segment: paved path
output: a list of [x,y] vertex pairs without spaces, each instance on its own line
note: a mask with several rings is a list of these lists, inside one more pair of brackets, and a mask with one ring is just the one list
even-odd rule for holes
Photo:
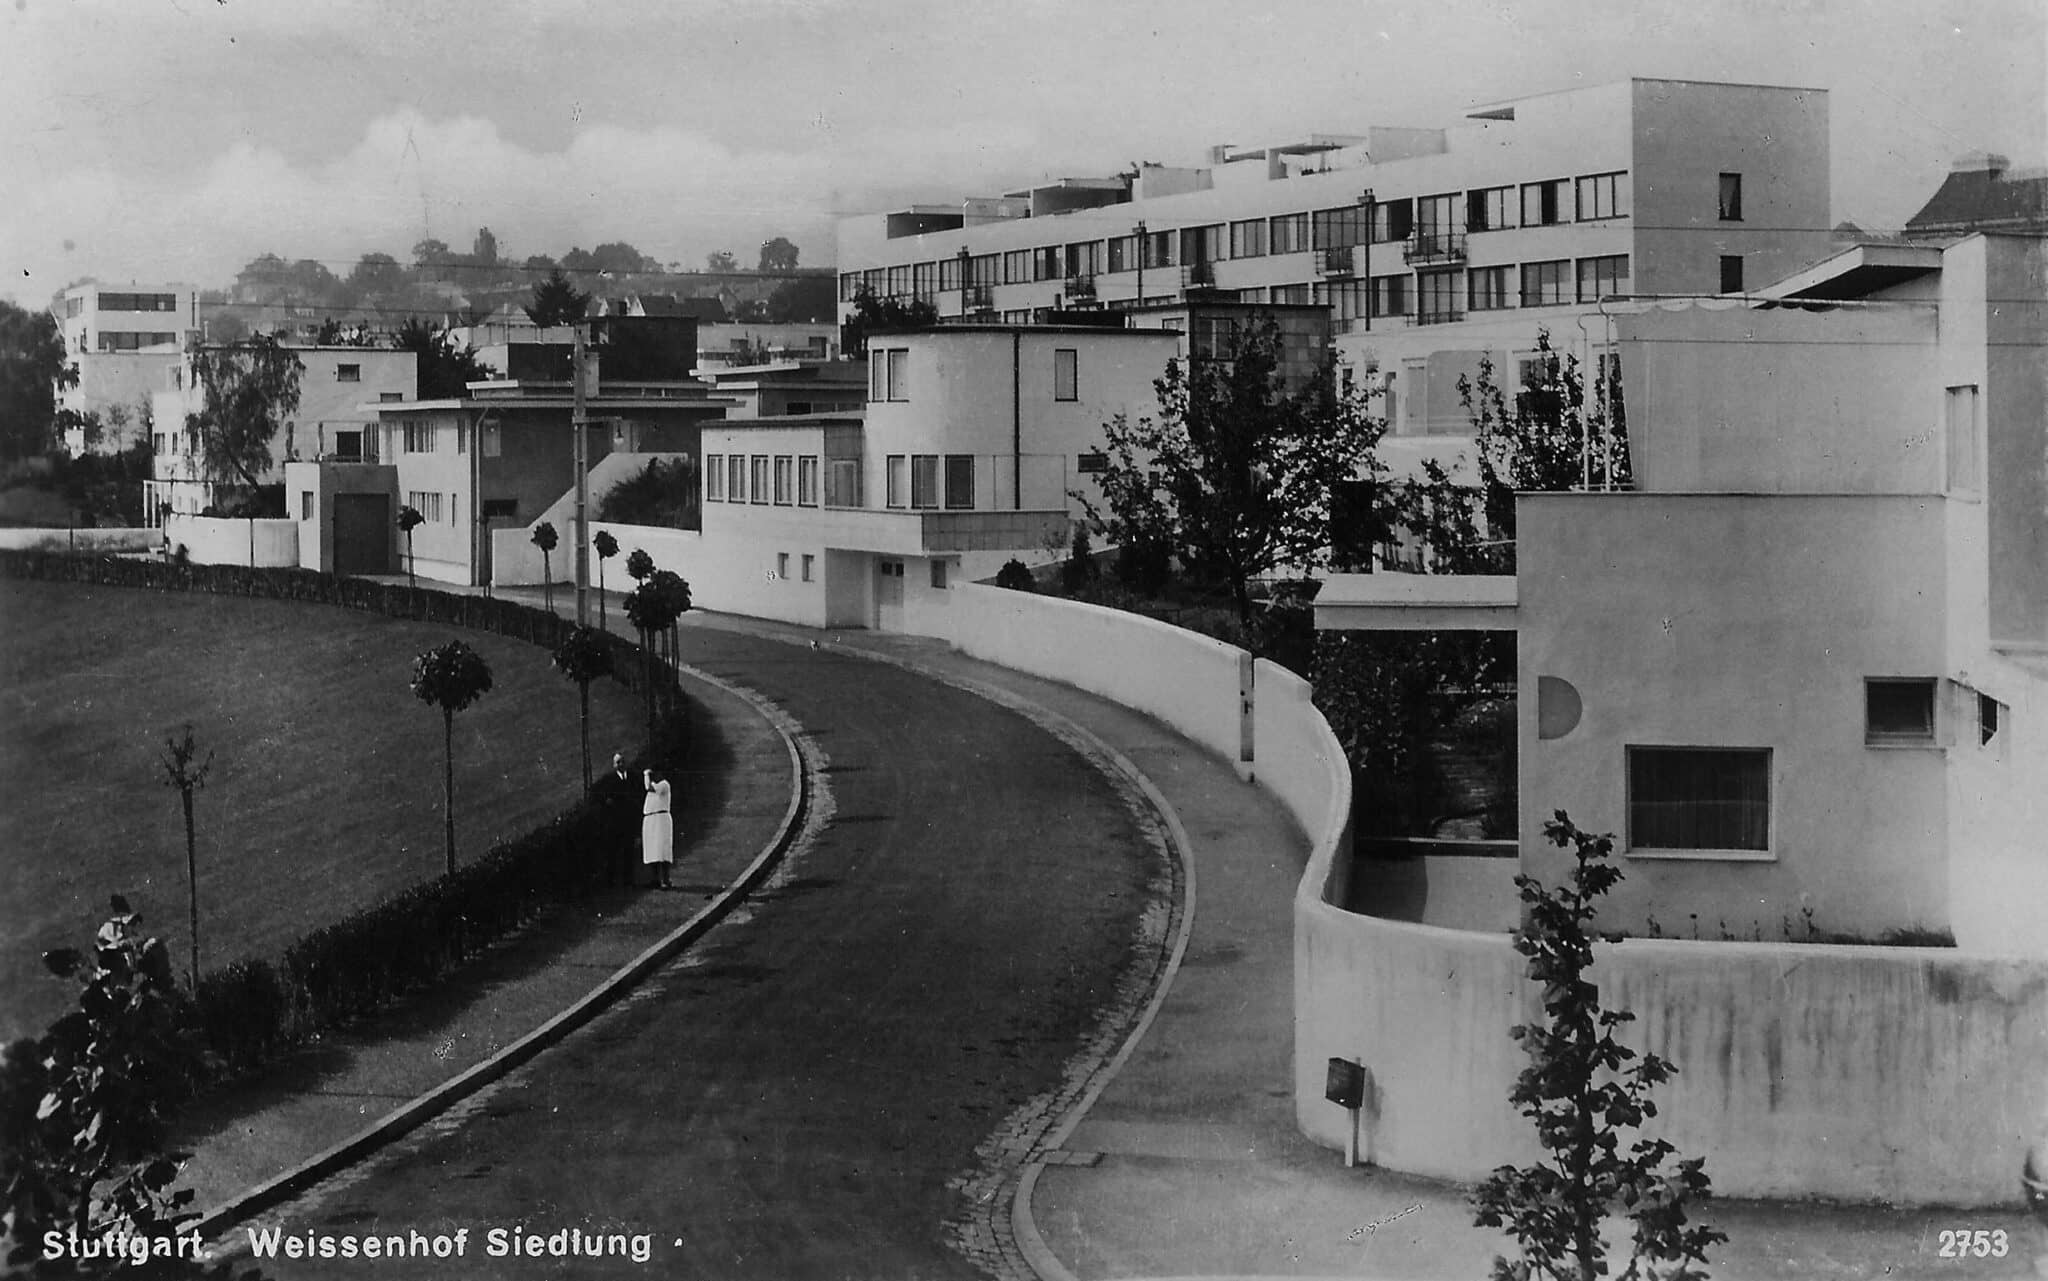
[[[707,627],[685,631],[685,661],[769,695],[799,721],[825,758],[831,823],[759,893],[749,917],[729,922],[610,1013],[469,1103],[264,1220],[298,1232],[371,1233],[515,1227],[650,1234],[656,1275],[938,1277],[1017,1269],[1018,1261],[982,1229],[1008,1208],[996,1190],[1101,1057],[1100,1012],[1136,1004],[1123,977],[1140,951],[1157,945],[1162,863],[1136,802],[1066,744],[1011,710],[888,665]],[[463,1259],[377,1267],[380,1275],[503,1275],[508,1265],[475,1246]],[[520,1274],[583,1276],[642,1271],[628,1260],[522,1262]],[[274,1264],[279,1276],[360,1275],[363,1262]]]

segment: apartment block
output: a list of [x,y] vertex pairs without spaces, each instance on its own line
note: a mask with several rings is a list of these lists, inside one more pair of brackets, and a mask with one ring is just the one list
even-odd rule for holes
[[[130,438],[117,440],[112,432],[100,447],[111,450],[132,443],[132,434],[141,431],[140,420],[153,395],[168,386],[169,373],[179,365],[185,347],[200,337],[196,290],[188,286],[130,284],[119,286],[84,283],[65,289],[53,301],[51,310],[79,376],[76,384],[58,391],[57,408],[109,417],[110,411],[125,412],[131,420]],[[65,443],[74,454],[84,451],[83,434]]]
[[842,316],[859,292],[931,302],[943,320],[1028,323],[1067,307],[1132,308],[1201,296],[1326,307],[1341,354],[1384,386],[1391,465],[1454,457],[1471,430],[1456,384],[1489,356],[1510,387],[1542,331],[1591,366],[1615,346],[1606,304],[1625,297],[1738,293],[1817,261],[1830,252],[1828,105],[1826,90],[1638,78],[1483,106],[1448,128],[1371,128],[1275,145],[1211,147],[1204,164],[1179,169],[1147,164],[1110,178],[1069,179],[953,205],[930,205],[842,220],[838,243]]

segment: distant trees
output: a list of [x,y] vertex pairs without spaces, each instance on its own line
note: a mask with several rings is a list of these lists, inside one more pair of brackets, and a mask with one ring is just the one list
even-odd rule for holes
[[272,336],[258,335],[237,344],[200,348],[193,357],[197,378],[205,394],[202,411],[188,416],[186,427],[195,434],[201,465],[210,480],[222,483],[240,482],[255,490],[272,465],[271,446],[282,420],[298,410],[303,365],[298,356]]
[[393,257],[387,253],[373,252],[364,254],[351,271],[347,281],[349,291],[357,300],[370,299],[402,288],[407,284],[406,269]]
[[764,318],[772,323],[819,322],[830,321],[835,317],[837,306],[836,283],[830,274],[821,274],[787,280],[777,286],[765,301]]
[[75,385],[78,377],[76,366],[70,363],[56,319],[45,311],[31,312],[0,299],[0,457],[19,457],[42,452],[51,446],[57,388]]
[[451,876],[455,869],[455,829],[453,811],[452,723],[455,712],[466,709],[492,688],[492,672],[483,658],[459,639],[424,652],[415,658],[411,688],[417,699],[441,710],[444,717],[444,807],[446,870]]
[[660,263],[626,242],[606,242],[589,251],[574,247],[562,257],[560,265],[566,271],[581,274],[602,274],[617,277],[661,272],[662,268]]
[[800,250],[794,243],[783,237],[778,236],[763,243],[760,248],[758,270],[762,272],[795,270],[798,265]]
[[531,301],[524,310],[533,323],[543,328],[574,323],[585,318],[591,295],[574,288],[562,269],[558,266],[545,278],[534,285]]
[[706,263],[707,271],[713,274],[729,274],[738,272],[739,268],[737,258],[729,251],[720,250],[707,255]]

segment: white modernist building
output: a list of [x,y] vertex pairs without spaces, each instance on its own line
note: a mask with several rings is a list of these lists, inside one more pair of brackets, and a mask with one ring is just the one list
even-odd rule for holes
[[1030,322],[1061,306],[1127,307],[1212,292],[1254,303],[1315,303],[1327,306],[1342,354],[1385,377],[1390,435],[1383,452],[1397,472],[1427,456],[1448,460],[1471,434],[1456,382],[1489,355],[1511,388],[1542,329],[1589,364],[1613,348],[1601,301],[1618,296],[1739,292],[1817,261],[1830,251],[1828,96],[1824,90],[1634,78],[1483,107],[1452,128],[1379,128],[1273,146],[1216,146],[1200,167],[1143,166],[1108,179],[1068,179],[1008,194],[842,220],[838,241],[842,314],[850,314],[856,294],[930,301],[942,318]]
[[[78,382],[58,392],[57,407],[79,413],[126,414],[137,432],[154,394],[167,388],[187,346],[201,335],[196,290],[186,285],[108,285],[88,282],[67,288],[53,300],[51,311],[58,323],[69,358],[77,366]],[[100,448],[120,448],[131,442],[110,431]],[[85,443],[81,432],[65,442],[72,454],[83,452]]]

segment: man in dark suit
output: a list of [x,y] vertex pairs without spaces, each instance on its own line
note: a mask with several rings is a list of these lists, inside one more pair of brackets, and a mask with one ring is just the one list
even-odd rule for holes
[[597,857],[607,884],[632,885],[636,837],[644,791],[638,781],[627,774],[623,755],[615,752],[610,770],[593,783],[593,795],[598,805],[604,844]]

